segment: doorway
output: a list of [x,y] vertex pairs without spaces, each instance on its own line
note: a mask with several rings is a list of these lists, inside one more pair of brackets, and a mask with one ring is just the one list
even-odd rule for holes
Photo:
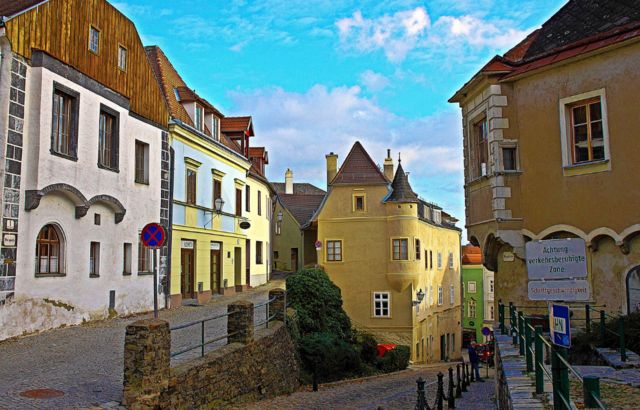
[[235,273],[234,271],[235,289],[237,291],[242,291],[242,247],[234,247],[234,265]]
[[640,266],[635,267],[628,273],[626,283],[627,287],[628,309],[628,314],[635,313],[640,313]]
[[189,249],[181,248],[181,291],[183,300],[188,299],[194,299],[195,268],[194,270],[194,249]]
[[291,268],[292,272],[297,272],[298,270],[298,248],[291,248]]
[[446,357],[446,341],[445,336],[444,334],[440,336],[440,354],[441,352],[440,359],[442,361],[444,361]]
[[251,242],[248,238],[246,241],[246,256],[245,260],[246,264],[246,284],[248,288],[250,287],[251,257],[250,248],[251,250]]
[[221,264],[222,244],[218,242],[211,242],[210,261],[210,281],[212,294],[221,294],[220,288],[222,280]]

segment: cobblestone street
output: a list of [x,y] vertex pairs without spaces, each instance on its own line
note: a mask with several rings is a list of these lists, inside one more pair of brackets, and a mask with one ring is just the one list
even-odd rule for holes
[[[125,329],[128,324],[143,318],[151,317],[153,313],[90,323],[86,325],[55,330],[11,340],[0,342],[0,410],[40,410],[121,408],[123,375],[123,356]],[[159,317],[169,322],[172,327],[225,313],[227,303],[243,299],[258,304],[266,301],[270,289],[284,286],[284,279],[276,278],[263,286],[229,297],[213,299],[199,306],[185,306],[160,312]],[[172,352],[200,343],[200,325],[175,331],[173,337]],[[64,392],[63,396],[46,399],[26,398],[19,394],[32,389],[52,389]],[[226,333],[226,318],[221,318],[207,323],[205,330],[207,340]],[[172,366],[199,355],[198,350],[176,357],[180,360],[172,360]],[[266,307],[256,308],[256,323],[264,320]],[[215,343],[206,348],[211,351],[216,348]],[[226,343],[223,339],[217,345]]]
[[[443,364],[416,366],[405,371],[390,375],[329,384],[320,386],[319,392],[305,391],[297,392],[289,396],[284,396],[269,400],[260,401],[243,407],[236,407],[232,410],[276,410],[285,409],[330,410],[363,410],[367,409],[376,410],[410,410],[415,408],[417,395],[416,380],[420,377],[426,380],[425,392],[428,403],[433,408],[437,386],[437,373],[448,374],[449,365],[455,368],[453,363]],[[496,409],[494,397],[494,380],[490,379],[483,383],[473,383],[461,399],[456,400],[456,408],[466,410],[492,410]],[[449,379],[445,378],[445,389]]]

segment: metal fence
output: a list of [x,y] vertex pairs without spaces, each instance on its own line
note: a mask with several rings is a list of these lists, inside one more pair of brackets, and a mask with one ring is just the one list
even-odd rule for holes
[[[557,346],[547,341],[543,334],[543,328],[539,325],[532,326],[531,321],[536,318],[529,316],[525,316],[523,311],[517,309],[538,309],[542,307],[535,307],[515,306],[512,302],[506,307],[500,299],[498,303],[499,311],[499,322],[501,333],[506,334],[505,308],[509,308],[510,332],[513,339],[513,344],[519,346],[519,354],[525,358],[527,372],[535,372],[535,379],[536,393],[544,392],[544,377],[552,381],[553,397],[553,410],[568,410],[572,408],[569,393],[569,371],[579,380],[583,387],[583,400],[586,408],[593,408],[606,409],[600,398],[600,378],[593,376],[582,377],[568,362],[568,352],[566,348]],[[543,344],[547,345],[551,353],[551,374],[544,365],[544,353]]]

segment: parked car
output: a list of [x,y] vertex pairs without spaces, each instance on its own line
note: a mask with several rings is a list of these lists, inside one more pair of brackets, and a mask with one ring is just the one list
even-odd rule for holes
[[489,346],[486,344],[476,344],[476,350],[478,354],[479,359],[484,362],[488,362],[492,355],[490,351]]

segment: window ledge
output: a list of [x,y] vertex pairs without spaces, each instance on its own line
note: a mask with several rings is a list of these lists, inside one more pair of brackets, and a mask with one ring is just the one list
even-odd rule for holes
[[78,161],[78,158],[72,156],[57,152],[52,149],[50,149],[50,153],[55,156],[56,156],[69,160],[76,162]]
[[130,276],[133,274],[130,272],[123,272],[123,276]]
[[136,184],[145,185],[149,186],[150,185],[149,182],[134,181]]
[[489,183],[489,179],[490,175],[485,175],[476,178],[472,180],[465,184],[465,187],[477,186],[477,185],[481,186],[479,188],[490,185]]
[[151,275],[151,276],[155,273],[151,272],[138,272],[138,276],[147,276]]
[[506,170],[504,171],[503,171],[505,175],[519,175],[523,173],[523,171],[519,170]]
[[115,168],[108,167],[103,165],[99,163],[98,164],[98,168],[107,170],[112,172],[119,173],[119,169]]
[[35,277],[38,278],[42,278],[61,277],[65,277],[66,275],[66,273],[51,273],[47,274],[43,273],[35,273]]
[[565,166],[563,166],[563,174],[565,177],[583,175],[602,172],[606,172],[611,171],[611,164],[609,159],[599,161]]
[[101,275],[91,274],[90,273],[89,278],[99,278],[100,276]]

